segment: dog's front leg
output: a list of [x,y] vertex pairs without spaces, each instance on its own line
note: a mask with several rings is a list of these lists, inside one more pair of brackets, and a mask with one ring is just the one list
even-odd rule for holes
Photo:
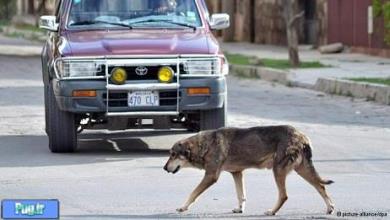
[[184,212],[188,210],[189,208],[203,192],[207,189],[212,185],[217,182],[218,178],[219,178],[219,174],[207,174],[206,172],[206,174],[201,182],[195,189],[191,194],[184,206],[181,208],[177,209],[178,212]]
[[236,192],[237,192],[237,196],[239,203],[239,204],[238,208],[234,209],[233,212],[234,213],[243,213],[245,210],[246,196],[244,179],[243,174],[242,172],[233,172],[232,174],[235,182]]

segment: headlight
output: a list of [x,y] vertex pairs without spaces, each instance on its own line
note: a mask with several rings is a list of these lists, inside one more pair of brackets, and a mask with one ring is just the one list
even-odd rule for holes
[[159,72],[158,73],[158,78],[160,82],[165,83],[171,83],[173,79],[174,75],[174,72],[172,68],[170,67],[165,67],[167,66],[160,68]]
[[59,77],[62,78],[78,78],[95,77],[100,73],[102,72],[102,64],[98,62],[90,61],[85,61],[63,60],[58,60],[56,63],[56,71]]
[[127,73],[125,69],[121,68],[116,68],[112,70],[111,75],[111,81],[116,84],[120,85],[125,84],[125,83],[127,79]]
[[193,75],[218,75],[222,74],[222,58],[217,57],[219,58],[210,58],[200,59],[202,58],[197,59],[193,59],[187,60],[184,64],[184,70],[186,74]]

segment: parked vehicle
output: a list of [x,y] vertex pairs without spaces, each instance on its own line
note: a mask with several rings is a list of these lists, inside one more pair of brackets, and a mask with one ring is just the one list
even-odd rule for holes
[[55,153],[74,152],[77,148],[77,134],[84,129],[98,129],[121,130],[135,128],[171,129],[182,128],[197,131],[224,127],[226,123],[227,91],[225,78],[228,73],[228,63],[220,48],[218,43],[211,31],[229,27],[229,14],[217,14],[210,16],[203,0],[58,0],[55,16],[41,16],[40,27],[50,32],[42,53],[42,69],[45,94],[46,132],[49,138],[49,149]]

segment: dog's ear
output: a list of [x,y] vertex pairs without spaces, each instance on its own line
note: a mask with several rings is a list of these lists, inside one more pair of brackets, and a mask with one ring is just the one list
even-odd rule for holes
[[180,142],[176,144],[175,148],[178,154],[185,156],[186,156],[186,152],[188,148],[185,143],[181,142]]
[[188,143],[180,143],[179,146],[181,155],[182,155],[188,159],[190,159],[191,155],[191,151],[189,145],[188,147]]
[[186,149],[184,153],[184,156],[188,159],[192,158],[191,157],[191,150],[190,149]]

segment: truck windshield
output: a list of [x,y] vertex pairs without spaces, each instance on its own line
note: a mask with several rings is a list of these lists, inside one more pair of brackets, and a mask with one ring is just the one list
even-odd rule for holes
[[88,28],[115,28],[119,27],[140,28],[193,28],[200,27],[202,24],[197,6],[195,0],[72,0],[68,21],[68,27],[71,28],[83,29]]

